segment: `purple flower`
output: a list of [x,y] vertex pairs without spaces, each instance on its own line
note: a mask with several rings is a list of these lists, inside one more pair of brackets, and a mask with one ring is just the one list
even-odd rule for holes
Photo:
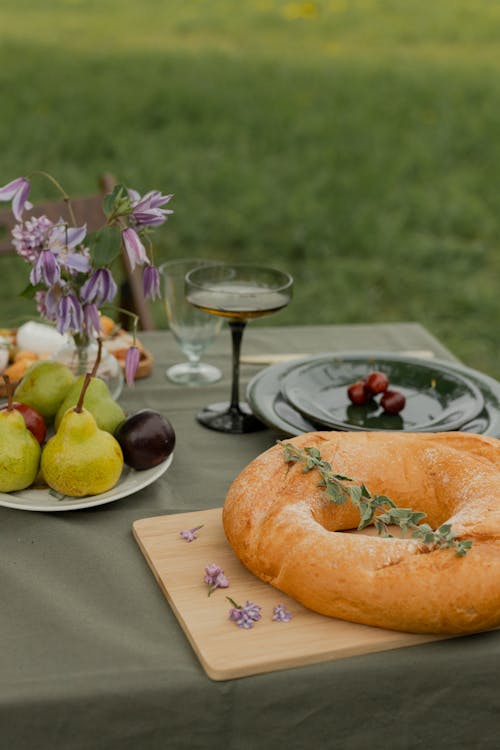
[[286,609],[284,605],[279,604],[274,607],[273,612],[272,620],[279,622],[289,622],[292,618],[292,614]]
[[139,349],[135,346],[131,346],[127,351],[125,361],[125,377],[126,381],[129,386],[133,385],[135,377],[136,372],[139,364],[140,358],[140,353]]
[[34,262],[38,254],[46,245],[48,235],[54,224],[44,215],[37,217],[32,217],[26,221],[15,226],[12,231],[12,242],[18,255],[30,262]]
[[50,234],[49,241],[49,245],[53,252],[62,252],[65,250],[74,248],[81,245],[86,236],[87,232],[86,224],[80,227],[70,227],[61,217]]
[[49,250],[42,250],[39,254],[33,266],[30,276],[30,283],[34,286],[40,283],[44,283],[45,285],[50,287],[58,282],[60,278],[60,270],[55,255]]
[[138,192],[134,190],[128,190],[131,199],[132,211],[132,218],[137,226],[158,226],[164,223],[173,211],[168,209],[160,208],[170,201],[173,195],[163,195],[158,191],[150,191],[141,198]]
[[158,268],[152,265],[147,265],[144,269],[142,278],[143,284],[144,297],[154,300],[156,297],[160,297],[160,278]]
[[[42,316],[55,323],[59,333],[85,333],[92,337],[102,331],[99,309],[101,305],[112,302],[118,293],[117,286],[109,269],[93,262],[99,260],[85,245],[87,226],[70,226],[64,217],[54,222],[46,216],[22,218],[24,211],[33,208],[28,199],[31,187],[28,178],[20,177],[0,187],[0,201],[10,201],[17,224],[12,231],[12,243],[20,257],[30,264],[30,282],[38,310]],[[160,274],[156,267],[152,266],[147,252],[150,228],[164,223],[172,212],[165,207],[172,197],[154,189],[143,196],[133,190],[120,189],[114,197],[114,204],[110,212],[105,204],[104,225],[120,228],[123,256],[131,267],[144,266],[143,287],[145,297],[155,299],[160,296]],[[141,355],[135,343],[128,350],[125,361],[125,374],[128,385],[133,385]],[[65,201],[69,200],[60,184],[49,173],[41,172],[62,193]],[[222,574],[218,585],[223,585],[224,578]],[[187,533],[197,537],[191,529]]]
[[195,533],[196,532],[204,525],[200,525],[188,530],[181,530],[180,534],[181,538],[185,540],[186,542],[190,542],[198,538],[197,537]]
[[136,265],[142,265],[149,262],[144,246],[141,241],[139,236],[133,228],[129,227],[122,231],[122,237],[123,245],[130,263],[132,271]]
[[230,611],[229,616],[229,620],[236,623],[237,626],[246,629],[252,628],[257,621],[261,619],[261,611],[262,607],[254,603],[247,600],[245,606],[240,606],[229,597],[227,598],[233,606]]
[[82,252],[68,252],[63,255],[59,255],[58,259],[61,265],[65,267],[75,274],[82,273],[86,273],[90,270],[91,266],[90,260],[86,254],[88,249],[83,247]]
[[59,302],[57,312],[57,329],[61,334],[68,330],[81,332],[83,327],[83,312],[81,304],[74,293],[63,295]]
[[218,588],[226,588],[229,586],[229,582],[222,569],[213,562],[205,567],[205,573],[204,582],[209,585],[208,596],[209,596]]
[[88,251],[85,247],[81,251],[70,252],[82,243],[86,235],[87,231],[86,225],[75,228],[69,227],[61,218],[51,231],[47,239],[48,248],[56,255],[60,264],[68,269],[77,273],[87,273],[91,266],[88,255]]
[[62,285],[55,285],[47,291],[45,298],[45,305],[48,312],[51,317],[51,319],[56,320],[60,301],[64,293]]
[[117,286],[109,269],[105,268],[100,268],[93,272],[86,282],[83,285],[80,291],[80,297],[82,302],[93,303],[98,306],[104,303],[112,301],[116,295],[117,291]]
[[36,292],[35,297],[38,311],[46,318],[52,321],[56,321],[57,319],[59,303],[63,293],[62,287],[58,284],[46,291],[42,291]]
[[22,220],[22,214],[24,210],[32,208],[32,204],[27,201],[30,190],[30,183],[26,178],[21,177],[12,181],[0,189],[0,202],[7,201],[12,201],[12,211],[15,218],[18,222]]
[[83,305],[84,322],[86,331],[91,335],[95,334],[98,335],[101,333],[101,322],[98,309],[96,304],[91,303]]

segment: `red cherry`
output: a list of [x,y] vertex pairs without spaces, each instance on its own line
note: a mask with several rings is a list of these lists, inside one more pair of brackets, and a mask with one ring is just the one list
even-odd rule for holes
[[[27,428],[34,436],[41,445],[45,439],[46,433],[46,426],[43,417],[33,408],[23,403],[17,402],[13,402],[12,407],[21,413],[24,419]],[[2,411],[7,409],[7,404],[1,407]]]
[[364,379],[364,383],[366,390],[375,395],[386,391],[389,385],[389,380],[387,376],[383,373],[378,371],[373,371]]
[[382,398],[380,403],[383,409],[389,414],[397,414],[402,411],[405,406],[406,400],[403,394],[397,391],[386,390]]
[[371,397],[371,393],[366,390],[362,382],[357,382],[350,385],[347,390],[348,396],[351,402],[356,405],[362,405],[366,404],[370,401]]

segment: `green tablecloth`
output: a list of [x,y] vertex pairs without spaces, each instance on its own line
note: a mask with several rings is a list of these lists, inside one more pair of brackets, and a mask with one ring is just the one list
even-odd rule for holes
[[[319,747],[324,748],[498,748],[500,723],[500,696],[497,685],[500,650],[500,633],[477,635],[226,682],[213,682],[205,675],[133,539],[131,529],[134,519],[222,505],[230,481],[253,457],[273,443],[278,435],[269,430],[247,436],[229,436],[207,431],[195,423],[194,414],[204,404],[228,397],[229,335],[225,330],[205,359],[222,367],[226,377],[218,384],[198,389],[177,387],[164,380],[165,367],[182,358],[168,331],[142,336],[156,361],[153,376],[124,391],[121,401],[128,412],[151,406],[169,417],[177,432],[177,446],[172,467],[159,481],[135,495],[94,509],[50,514],[0,508],[0,599],[0,750],[143,750],[228,748],[234,750]],[[250,325],[243,340],[243,352],[317,352],[346,348],[392,350],[429,349],[442,359],[454,357],[417,324],[270,328]],[[244,365],[243,382],[258,369]]]

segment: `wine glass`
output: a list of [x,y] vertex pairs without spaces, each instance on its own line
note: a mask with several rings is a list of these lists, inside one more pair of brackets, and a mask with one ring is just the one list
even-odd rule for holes
[[190,258],[170,261],[160,265],[160,271],[163,279],[164,299],[169,327],[188,361],[172,365],[166,372],[167,377],[175,383],[192,386],[212,383],[218,381],[222,376],[220,369],[201,360],[204,351],[215,339],[222,327],[222,321],[195,308],[186,301],[185,292],[185,277],[190,270],[213,263],[202,259]]
[[272,268],[241,264],[217,264],[193,269],[186,275],[186,297],[189,303],[198,309],[217,317],[228,319],[232,340],[232,385],[230,402],[226,402],[209,405],[197,414],[198,421],[208,428],[226,433],[239,434],[257,431],[265,427],[253,414],[248,405],[239,401],[239,371],[241,340],[247,320],[268,315],[280,310],[288,304],[292,295],[293,278],[289,274]]

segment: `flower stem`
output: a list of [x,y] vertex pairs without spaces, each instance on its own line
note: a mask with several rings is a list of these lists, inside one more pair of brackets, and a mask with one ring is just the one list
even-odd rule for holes
[[136,344],[137,328],[139,320],[139,316],[124,308],[117,306],[113,305],[111,308],[117,312],[123,313],[132,319],[132,323],[133,329],[132,327],[133,342],[134,346]]
[[83,409],[83,404],[85,395],[88,387],[92,378],[91,374],[87,373],[81,390],[78,402],[74,410],[77,413],[81,413]]
[[97,338],[98,350],[95,362],[90,376],[95,378],[97,376],[97,372],[101,361],[102,351],[102,340],[100,337]]
[[70,198],[64,189],[58,181],[49,173],[42,170],[35,170],[30,174],[43,176],[51,182],[61,194],[63,200],[67,206],[70,217],[72,222],[75,228],[77,225],[76,218],[72,207]]

